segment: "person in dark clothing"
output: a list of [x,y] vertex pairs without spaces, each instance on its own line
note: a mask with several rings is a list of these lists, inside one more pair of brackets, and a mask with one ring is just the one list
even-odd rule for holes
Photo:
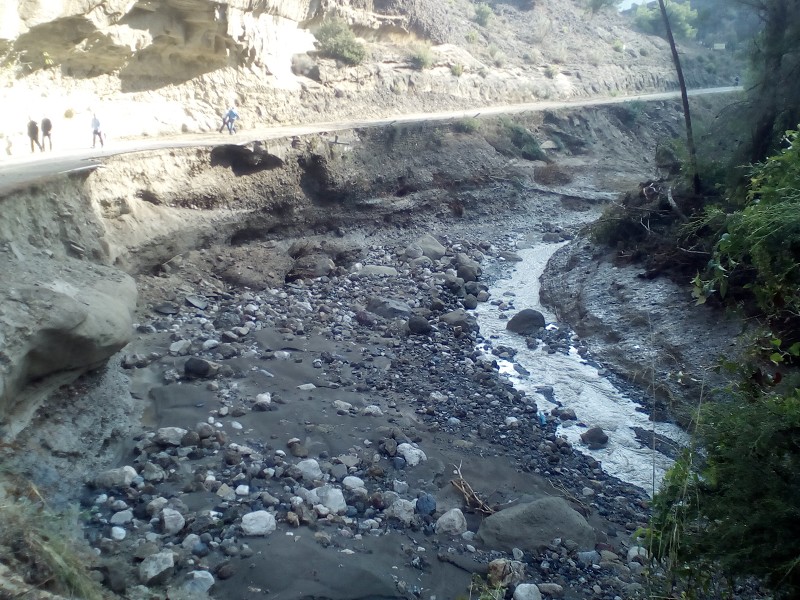
[[44,150],[45,142],[46,138],[49,142],[49,148],[52,152],[52,137],[51,139],[52,123],[49,118],[43,118],[41,122],[42,138],[41,144],[42,150]]
[[96,141],[98,138],[101,144],[101,148],[104,147],[104,138],[103,134],[101,130],[101,125],[99,120],[95,113],[93,116],[91,124],[93,134],[93,143],[92,148],[95,148]]
[[37,122],[31,119],[30,119],[27,126],[28,137],[30,138],[31,150],[32,153],[36,151],[34,145],[38,147],[40,151],[43,151],[42,145],[40,143],[38,139],[39,135],[39,128]]

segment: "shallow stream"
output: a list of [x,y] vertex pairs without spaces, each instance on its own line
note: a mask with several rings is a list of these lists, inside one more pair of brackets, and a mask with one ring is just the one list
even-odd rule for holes
[[[549,259],[563,244],[534,243],[531,247],[517,252],[523,260],[515,265],[509,277],[496,280],[492,290],[492,300],[502,299],[507,306],[501,307],[492,302],[481,303],[476,311],[481,332],[484,338],[492,340],[492,346],[503,345],[517,350],[513,362],[498,360],[501,371],[516,387],[535,399],[540,410],[549,419],[555,419],[549,413],[556,405],[537,389],[552,387],[554,398],[562,407],[574,409],[578,420],[562,422],[558,430],[575,448],[601,462],[605,472],[644,489],[651,494],[657,489],[666,471],[674,463],[671,458],[641,443],[636,437],[634,428],[640,428],[673,441],[677,447],[688,444],[688,434],[673,424],[651,422],[647,415],[636,410],[639,405],[594,366],[580,356],[575,347],[571,347],[568,355],[558,352],[550,353],[540,345],[537,349],[528,349],[525,337],[505,330],[508,319],[522,309],[531,308],[539,311],[544,315],[549,327],[565,327],[555,323],[556,316],[539,303],[540,278]],[[602,449],[591,450],[579,439],[582,433],[594,426],[601,427],[609,437],[609,443]]]

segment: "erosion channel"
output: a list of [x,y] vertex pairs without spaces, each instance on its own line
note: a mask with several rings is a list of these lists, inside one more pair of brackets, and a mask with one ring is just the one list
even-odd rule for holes
[[[641,575],[646,555],[632,534],[647,523],[648,483],[662,474],[683,434],[669,423],[651,424],[651,380],[703,371],[702,363],[683,364],[673,349],[667,366],[653,328],[613,332],[633,349],[615,363],[614,338],[596,322],[624,323],[626,313],[670,314],[670,336],[682,337],[673,321],[722,337],[725,329],[696,310],[672,283],[637,280],[635,268],[613,267],[581,233],[617,195],[658,174],[651,160],[656,140],[679,135],[681,120],[676,103],[655,102],[488,120],[366,129],[249,144],[141,153],[108,158],[100,169],[48,179],[0,199],[2,293],[4,466],[57,507],[79,503],[97,580],[125,598],[454,598],[468,595],[473,572],[518,590],[516,597],[633,598],[645,592]],[[647,302],[606,302],[593,327],[579,328],[599,313],[586,295],[606,268],[602,286],[659,286]],[[506,332],[506,320],[529,307],[543,311],[548,324],[523,335]],[[658,418],[669,420],[670,403],[695,390],[681,382],[657,387]],[[559,270],[545,272],[548,307],[538,306],[539,275],[555,250]],[[597,425],[611,437],[583,442],[580,435]],[[519,138],[539,141],[535,157]],[[561,322],[574,312],[582,323]]]

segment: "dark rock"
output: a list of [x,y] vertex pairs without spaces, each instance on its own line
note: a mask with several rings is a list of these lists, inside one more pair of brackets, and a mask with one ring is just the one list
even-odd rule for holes
[[545,327],[545,320],[543,314],[534,309],[523,309],[507,322],[506,329],[514,333],[525,335],[530,335],[535,333],[541,328]]
[[154,311],[160,314],[167,315],[174,315],[178,314],[180,310],[178,306],[172,303],[162,303],[153,307]]
[[196,308],[200,310],[205,310],[208,306],[208,301],[203,298],[199,296],[194,295],[190,295],[185,298],[187,304]]
[[218,373],[220,365],[216,363],[201,358],[191,357],[186,362],[184,365],[184,371],[186,375],[190,377],[207,378],[215,376]]
[[469,310],[473,310],[477,308],[478,302],[476,296],[469,294],[463,299],[462,303],[465,309]]
[[427,335],[433,329],[427,320],[427,319],[418,315],[412,315],[408,321],[408,326],[410,333],[418,335]]
[[609,438],[600,427],[594,427],[581,434],[581,440],[591,449],[597,449],[601,448],[607,444]]
[[437,505],[436,500],[431,494],[423,493],[418,497],[415,509],[415,513],[423,515],[432,515],[436,510]]

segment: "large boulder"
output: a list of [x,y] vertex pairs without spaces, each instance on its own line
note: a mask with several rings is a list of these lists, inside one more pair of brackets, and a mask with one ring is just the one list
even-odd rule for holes
[[415,244],[421,251],[423,256],[435,261],[441,259],[445,254],[446,248],[440,243],[432,235],[426,234],[416,241]]
[[388,319],[403,318],[408,318],[412,313],[412,309],[408,304],[400,300],[382,297],[373,297],[369,299],[366,309],[372,313]]
[[541,328],[545,327],[545,319],[541,312],[534,309],[523,309],[509,320],[505,328],[509,331],[523,335],[531,335],[535,333]]
[[296,259],[291,270],[287,275],[287,280],[306,279],[312,279],[328,275],[334,270],[336,266],[332,259],[328,256],[323,254],[313,254],[309,255],[304,255]]
[[500,511],[484,519],[478,531],[478,537],[490,548],[511,552],[515,547],[527,552],[535,553],[542,547],[546,546],[556,538],[571,539],[582,548],[593,548],[595,544],[595,532],[583,516],[573,509],[564,499],[557,497],[547,497],[532,502],[520,504]]
[[3,275],[0,290],[0,421],[14,411],[23,397],[20,392],[29,382],[59,375],[61,382],[66,382],[84,372],[97,367],[128,343],[132,333],[132,315],[136,305],[137,291],[132,278],[119,270],[66,257],[57,261],[40,255],[6,252],[0,254],[0,271]]

